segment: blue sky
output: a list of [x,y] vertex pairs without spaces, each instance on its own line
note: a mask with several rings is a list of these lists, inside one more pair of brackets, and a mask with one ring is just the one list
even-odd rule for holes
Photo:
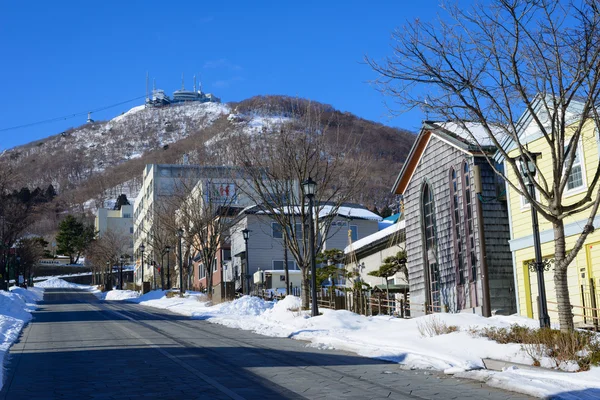
[[[204,90],[215,94],[225,101],[237,101],[259,94],[282,94],[313,99],[365,118],[416,131],[424,116],[415,111],[392,119],[383,98],[368,82],[376,76],[363,61],[364,55],[380,58],[390,53],[390,32],[408,20],[433,17],[438,0],[409,1],[271,1],[211,1],[111,1],[93,2],[71,1],[48,2],[40,1],[1,2],[0,7],[0,46],[2,50],[0,111],[0,129],[92,110],[144,95],[146,71],[169,94],[180,87],[182,71],[186,77],[186,88],[192,89],[192,75],[200,74]],[[85,123],[86,116],[16,130],[0,131],[0,150],[42,138]],[[109,119],[144,101],[140,99],[93,115],[94,119]]]

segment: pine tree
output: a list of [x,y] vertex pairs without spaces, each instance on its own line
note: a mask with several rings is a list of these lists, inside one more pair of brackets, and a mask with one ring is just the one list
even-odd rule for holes
[[79,221],[73,215],[68,215],[59,225],[59,230],[56,238],[57,248],[57,252],[69,256],[71,265],[77,263],[82,253],[88,246],[95,237],[95,232],[93,226],[85,224]]
[[52,201],[57,194],[52,184],[50,184],[47,188],[45,192],[45,196],[48,201]]
[[125,194],[122,194],[118,196],[116,203],[114,207],[114,210],[120,210],[123,205],[130,205],[130,203]]

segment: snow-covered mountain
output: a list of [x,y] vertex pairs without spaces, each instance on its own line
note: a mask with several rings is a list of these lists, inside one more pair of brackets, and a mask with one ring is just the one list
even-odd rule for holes
[[[284,112],[280,115],[264,111],[261,100],[283,104],[290,99],[282,96],[252,98],[238,103],[225,104],[215,103],[188,103],[170,107],[156,108],[135,107],[112,120],[89,123],[44,139],[4,151],[0,156],[0,167],[11,167],[17,178],[14,186],[44,187],[51,183],[61,195],[70,194],[67,201],[78,203],[93,197],[101,201],[123,192],[134,198],[144,165],[151,162],[172,163],[179,162],[184,154],[189,154],[226,139],[229,133],[242,130],[249,134],[260,131],[264,126],[289,119]],[[380,167],[384,169],[393,168],[404,159],[414,138],[411,133],[361,119],[347,113],[342,113],[328,106],[328,112],[337,113],[349,130],[368,136],[366,151],[372,153],[384,162]],[[374,174],[380,184],[390,179],[380,177],[381,172],[374,166]],[[388,174],[396,176],[397,170],[391,169]]]

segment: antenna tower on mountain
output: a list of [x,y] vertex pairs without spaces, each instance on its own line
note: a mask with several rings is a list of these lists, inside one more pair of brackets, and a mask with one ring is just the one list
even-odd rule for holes
[[184,85],[184,73],[182,73],[182,85],[181,89],[182,91],[185,90]]

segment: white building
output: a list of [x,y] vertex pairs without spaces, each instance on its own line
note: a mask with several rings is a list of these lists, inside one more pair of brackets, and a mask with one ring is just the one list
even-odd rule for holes
[[[234,178],[239,175],[240,169],[236,167],[169,164],[147,164],[144,170],[142,187],[136,199],[133,213],[134,221],[133,229],[135,257],[137,267],[135,279],[137,283],[141,282],[141,272],[139,268],[141,261],[140,247],[143,243],[145,249],[144,276],[144,281],[151,281],[154,272],[148,260],[159,261],[163,245],[170,245],[174,252],[176,243],[158,243],[158,236],[161,228],[158,217],[161,212],[174,223],[176,210],[179,202],[188,196],[194,189],[201,194],[204,186],[212,192],[223,193],[223,198],[234,195],[242,199],[237,190]],[[172,277],[172,282],[178,282],[176,277]],[[154,249],[153,245],[162,247]]]
[[[369,275],[369,272],[377,270],[384,263],[384,259],[391,256],[395,256],[397,253],[405,248],[405,220],[400,220],[379,231],[355,241],[344,249],[347,261],[345,268],[359,272],[362,281],[368,284],[373,288],[377,286],[381,287],[385,287],[385,282],[382,278]],[[395,276],[388,279],[388,284],[408,288],[408,283],[403,273],[399,272]]]
[[123,205],[120,209],[116,210],[102,208],[98,209],[95,220],[95,229],[99,237],[102,237],[105,232],[110,231],[114,232],[125,240],[124,244],[126,244],[127,254],[133,256],[134,243],[133,242],[133,217],[134,207],[131,205]]

